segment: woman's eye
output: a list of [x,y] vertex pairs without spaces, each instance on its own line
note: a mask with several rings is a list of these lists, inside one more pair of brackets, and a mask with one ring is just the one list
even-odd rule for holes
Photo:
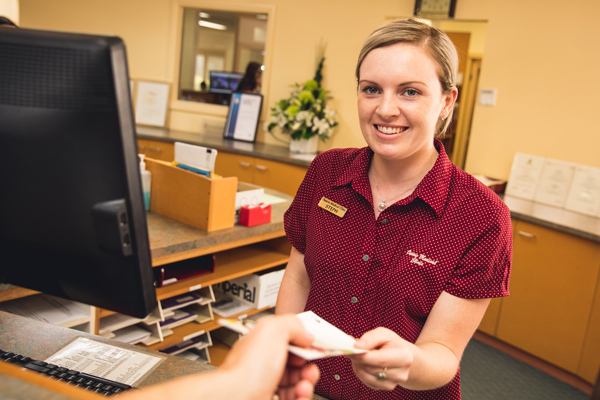
[[419,94],[419,92],[417,90],[413,89],[407,89],[405,92],[406,95],[410,97],[413,97]]
[[377,94],[379,91],[377,87],[371,86],[367,86],[363,88],[362,91],[367,94]]

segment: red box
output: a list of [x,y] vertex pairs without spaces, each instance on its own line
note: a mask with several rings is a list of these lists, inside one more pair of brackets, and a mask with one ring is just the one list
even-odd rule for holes
[[239,223],[240,225],[244,225],[250,227],[270,222],[271,218],[271,204],[265,205],[264,203],[260,203],[260,205],[250,205],[242,206],[240,210]]

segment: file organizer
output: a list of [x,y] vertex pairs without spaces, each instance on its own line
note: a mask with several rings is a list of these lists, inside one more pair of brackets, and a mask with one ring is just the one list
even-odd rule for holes
[[235,205],[235,200],[237,188],[237,177],[226,177],[210,179],[202,175],[178,168],[167,162],[146,158],[146,168],[152,173],[152,185],[150,207],[151,211],[158,213],[208,232],[234,227]]
[[156,287],[161,287],[188,279],[214,272],[215,258],[213,254],[180,261],[154,268],[153,269],[155,277]]

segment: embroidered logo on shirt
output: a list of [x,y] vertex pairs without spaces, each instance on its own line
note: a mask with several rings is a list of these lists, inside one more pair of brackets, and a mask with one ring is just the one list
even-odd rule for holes
[[341,218],[346,214],[347,208],[344,207],[324,197],[323,196],[318,205],[318,206]]
[[433,260],[427,257],[423,254],[419,254],[414,252],[410,250],[409,250],[405,253],[408,255],[412,258],[410,262],[423,266],[425,262],[426,263],[433,265],[438,265],[436,264],[440,261]]

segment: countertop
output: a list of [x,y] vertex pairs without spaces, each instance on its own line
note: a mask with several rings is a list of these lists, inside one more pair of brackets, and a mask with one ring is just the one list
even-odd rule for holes
[[[12,352],[40,360],[45,360],[74,340],[81,337],[90,339],[129,350],[152,355],[157,352],[78,331],[57,326],[0,311],[0,349]],[[216,370],[213,366],[175,356],[160,353],[161,356],[166,357],[148,376],[141,381],[138,387],[143,388],[188,375]],[[0,374],[0,398],[16,400],[46,399],[51,400],[61,400],[70,399],[71,397],[61,394],[4,374]],[[313,400],[327,400],[321,396],[315,395]]]
[[600,244],[600,219],[593,217],[573,212],[563,209],[536,203],[532,201],[504,195],[502,198],[509,208],[513,218],[532,223],[595,242]]
[[260,143],[253,143],[224,138],[216,135],[176,131],[163,128],[159,128],[140,126],[136,126],[138,139],[156,140],[166,142],[181,142],[208,147],[221,151],[266,159],[304,167],[309,167],[314,155],[291,154],[288,146],[279,146]]
[[[16,353],[36,359],[44,360],[58,351],[77,338],[81,337],[91,339],[114,346],[136,351],[147,354],[153,354],[157,352],[78,331],[57,326],[31,319],[3,312],[0,312],[0,349]],[[201,372],[211,371],[217,369],[212,366],[178,357],[160,353],[167,358],[147,377],[139,384],[140,388],[153,385],[179,377]],[[37,394],[33,385],[27,385],[22,397],[15,398],[31,399],[40,398]],[[8,376],[0,375],[0,386],[3,393],[9,388],[5,384]],[[5,395],[0,393],[1,398]]]

